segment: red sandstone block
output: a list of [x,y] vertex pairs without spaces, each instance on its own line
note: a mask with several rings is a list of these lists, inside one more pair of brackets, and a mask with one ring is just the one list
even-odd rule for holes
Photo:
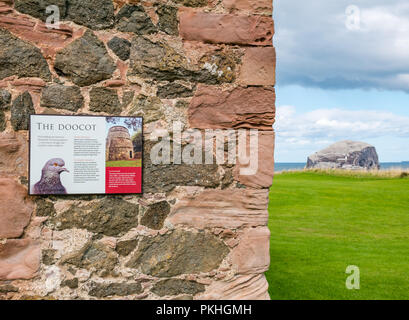
[[13,179],[5,177],[0,177],[0,238],[19,238],[23,233],[25,228],[29,223],[34,206],[32,202],[27,197],[27,190]]
[[218,87],[199,85],[194,97],[191,101],[188,112],[188,119],[191,127],[201,129],[226,129],[231,128],[238,129],[240,128],[266,130],[272,130],[272,126],[274,122],[274,114],[275,92],[273,88],[252,87],[246,88],[239,87],[232,90],[228,90],[224,91]]
[[231,12],[235,12],[239,11],[248,12],[254,14],[258,13],[259,14],[272,14],[273,6],[272,0],[223,0],[223,4],[225,8]]
[[275,67],[276,55],[274,47],[249,47],[245,49],[245,55],[244,55],[239,79],[241,84],[250,85],[258,85],[275,86]]
[[0,280],[30,279],[34,277],[40,265],[40,256],[41,252],[40,247],[37,243],[29,239],[18,239],[16,240],[9,240],[4,243],[0,243]]
[[[274,131],[263,131],[258,133],[258,160],[257,173],[250,175],[245,175],[241,174],[241,169],[249,166],[237,163],[234,169],[234,178],[242,184],[254,188],[268,188],[272,185],[274,172],[274,150],[275,136]],[[247,147],[247,155],[250,155],[250,147],[249,138],[248,136]]]
[[234,15],[224,14],[216,14],[201,12],[188,8],[179,8],[179,14],[180,22],[179,27],[182,38],[186,40],[201,41],[211,43],[242,44],[266,46],[264,45],[272,45],[272,38],[274,30],[273,21],[271,17],[261,16]]

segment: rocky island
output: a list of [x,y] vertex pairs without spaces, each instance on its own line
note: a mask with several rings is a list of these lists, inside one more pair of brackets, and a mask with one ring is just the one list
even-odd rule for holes
[[308,157],[306,168],[327,169],[335,169],[358,170],[362,169],[367,170],[376,169],[380,169],[379,159],[375,147],[366,143],[346,140],[336,143]]

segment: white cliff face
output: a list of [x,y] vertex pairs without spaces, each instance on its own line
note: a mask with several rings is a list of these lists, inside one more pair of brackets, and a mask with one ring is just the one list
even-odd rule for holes
[[347,169],[351,170],[364,169],[379,169],[380,167],[378,156],[375,147],[363,142],[358,142],[346,140],[338,142],[308,157],[306,168],[329,169]]

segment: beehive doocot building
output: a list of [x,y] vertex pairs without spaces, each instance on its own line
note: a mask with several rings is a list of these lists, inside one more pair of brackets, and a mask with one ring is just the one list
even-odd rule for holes
[[[274,35],[271,0],[164,0],[142,1],[120,0],[0,0],[0,299],[268,299],[268,286],[264,273],[269,267],[268,191],[273,179],[275,52],[272,41]],[[30,197],[27,192],[28,160],[28,118],[33,114],[82,114],[144,116],[143,196],[72,196]],[[186,129],[258,129],[258,169],[255,175],[241,175],[241,164],[153,164],[149,156],[154,143],[148,139],[155,129],[172,130],[173,121],[180,121]],[[57,13],[61,20],[57,28],[50,28],[45,24],[52,13]],[[49,5],[57,6],[58,10],[47,11]]]
[[122,126],[114,126],[109,129],[108,135],[106,139],[106,157],[107,161],[133,160],[134,156],[134,151],[133,146],[130,135],[128,129]]

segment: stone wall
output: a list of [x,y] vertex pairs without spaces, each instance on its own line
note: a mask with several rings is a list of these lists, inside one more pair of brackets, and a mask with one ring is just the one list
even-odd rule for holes
[[[273,29],[271,0],[149,0],[1,0],[0,5],[0,299],[268,299],[267,284],[264,274],[269,265],[269,231],[267,227],[268,189],[272,182],[273,171],[275,79],[275,51],[272,45]],[[31,197],[27,196],[28,117],[34,114],[51,114],[139,115],[144,117],[144,196],[97,196]],[[170,128],[175,120],[183,122],[185,128],[208,129],[259,129],[259,167],[256,176],[240,176],[240,165],[168,164],[154,165],[148,156],[152,145],[148,138],[155,129]],[[47,29],[45,7],[57,4],[63,21],[58,29]]]

